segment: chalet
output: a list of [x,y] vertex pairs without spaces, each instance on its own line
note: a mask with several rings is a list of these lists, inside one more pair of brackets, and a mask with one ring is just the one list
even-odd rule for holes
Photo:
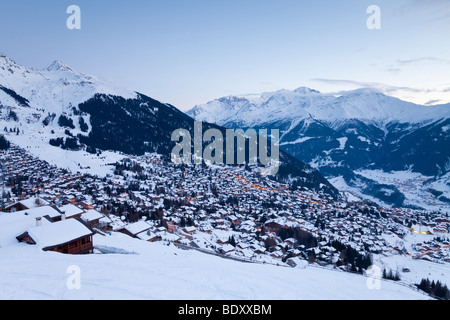
[[81,219],[91,228],[97,228],[100,224],[100,219],[104,218],[103,217],[103,215],[97,211],[95,210],[89,210],[87,211],[81,215]]
[[154,242],[162,240],[162,237],[159,235],[149,230],[137,234],[137,238],[138,238],[141,240],[152,242]]
[[90,201],[82,201],[80,202],[79,203],[79,204],[82,208],[86,210],[90,210],[93,209],[93,203]]
[[66,219],[72,219],[70,218],[80,219],[82,215],[85,211],[76,206],[71,204],[68,204],[57,208],[63,215]]
[[45,200],[38,197],[34,197],[29,199],[23,200],[21,200],[6,207],[5,208],[5,212],[13,212],[26,210],[35,208],[48,205],[50,204]]
[[437,226],[433,229],[434,234],[435,233],[447,233],[447,229],[446,227],[442,225],[439,225]]
[[284,255],[283,254],[281,250],[276,250],[270,253],[270,255],[271,257],[276,258],[280,258]]
[[167,231],[171,233],[175,233],[177,231],[177,227],[176,224],[171,223],[167,223]]
[[212,234],[213,230],[213,228],[212,227],[207,225],[204,225],[199,228],[200,231],[208,234]]
[[191,235],[196,233],[196,228],[194,227],[186,227],[181,230],[187,234]]
[[291,256],[296,257],[301,255],[301,251],[297,249],[291,249],[287,251],[289,252]]
[[287,264],[293,268],[299,268],[304,269],[308,266],[308,262],[305,260],[303,260],[298,257],[292,257],[294,258],[290,258],[287,260]]
[[55,206],[40,206],[42,207],[37,207],[16,212],[18,213],[22,213],[27,216],[36,218],[37,217],[43,217],[45,216],[51,219],[52,223],[53,222],[61,220],[62,215],[61,217],[62,212]]
[[442,223],[446,223],[450,224],[450,219],[446,218],[437,218],[436,217],[435,222],[439,224]]
[[33,245],[37,245],[45,251],[52,251],[67,254],[88,254],[93,252],[93,241],[92,237],[95,233],[81,220],[77,219],[63,220],[59,222],[50,223],[46,224],[42,224],[42,218],[37,217],[36,220],[36,226],[28,230],[15,238],[20,242],[24,242]]
[[289,248],[293,248],[297,246],[298,245],[298,241],[294,238],[289,238],[284,241],[284,242]]
[[224,245],[217,250],[223,254],[228,254],[234,251],[235,250],[235,246],[234,248],[231,244],[228,244]]
[[139,221],[134,223],[126,225],[116,230],[116,231],[129,235],[129,236],[134,238],[138,238],[137,235],[145,231],[149,230],[151,226],[147,223],[144,221]]
[[241,242],[237,244],[236,247],[240,249],[245,250],[249,248],[250,246],[250,245],[246,243]]
[[217,243],[221,244],[222,245],[228,244],[229,243],[228,239],[222,238],[224,239],[219,238],[218,240],[217,238]]
[[96,227],[103,231],[113,231],[113,227],[112,226],[113,221],[108,217],[107,216],[103,216],[100,220],[99,218],[99,225]]
[[164,232],[158,231],[160,232],[155,232],[156,235],[160,237],[161,240],[177,243],[180,243],[182,238],[178,235],[166,232],[165,230]]
[[265,254],[266,250],[267,249],[262,246],[254,244],[253,244],[248,247],[254,251],[254,253],[261,254]]

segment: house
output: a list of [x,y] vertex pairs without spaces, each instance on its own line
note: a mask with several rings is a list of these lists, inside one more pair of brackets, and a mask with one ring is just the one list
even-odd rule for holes
[[151,226],[147,223],[144,221],[139,221],[134,223],[126,225],[116,230],[116,231],[129,235],[129,236],[134,238],[138,238],[137,235],[145,231],[149,230]]
[[104,218],[103,217],[103,215],[97,211],[92,209],[87,211],[81,215],[81,219],[86,222],[87,225],[91,228],[97,228],[100,224],[100,219]]
[[45,251],[52,251],[67,254],[88,254],[93,252],[93,237],[94,233],[82,220],[76,219],[63,220],[58,222],[43,224],[42,222],[42,218],[38,217],[36,220],[36,226],[29,229],[15,238],[20,242],[24,242],[33,245],[37,245]]
[[266,252],[266,248],[264,248],[264,247],[257,244],[252,244],[248,247],[253,250],[254,253],[260,254],[264,254]]
[[276,258],[280,258],[284,255],[283,254],[281,250],[276,250],[270,253],[270,255],[271,257]]
[[292,267],[295,268],[299,268],[304,269],[308,266],[308,262],[305,260],[301,259],[298,257],[292,257],[287,260],[287,264]]
[[71,204],[68,204],[57,208],[65,217],[66,219],[77,218],[75,219],[80,219],[82,215],[85,211],[82,209],[76,206]]
[[112,227],[113,222],[110,217],[104,216],[100,219],[99,220],[99,225],[96,227],[103,231],[113,231],[113,225]]
[[151,230],[148,230],[137,234],[137,238],[138,238],[141,240],[152,242],[154,242],[162,240],[162,237],[159,235],[150,231]]
[[90,201],[82,201],[80,202],[79,203],[79,204],[82,208],[86,210],[90,210],[93,209],[93,203]]
[[25,200],[21,200],[6,207],[5,208],[5,212],[13,212],[26,210],[48,205],[49,205],[49,203],[43,199],[42,199],[38,197],[34,197]]
[[228,239],[223,238],[219,238],[218,240],[217,238],[217,243],[221,244],[222,245],[228,244],[229,243]]
[[154,232],[159,238],[161,240],[177,243],[179,243],[180,242],[182,238],[179,236],[175,234],[169,233],[165,231]]
[[222,254],[227,254],[233,252],[235,250],[235,246],[234,248],[231,244],[226,244],[224,245],[218,249]]
[[175,224],[171,223],[167,223],[167,231],[171,233],[175,233],[177,230],[177,226]]
[[284,242],[289,248],[293,248],[297,246],[298,245],[298,241],[294,238],[289,238],[284,241]]
[[191,235],[196,233],[196,228],[192,226],[188,227],[186,227],[182,229],[183,232],[187,234]]

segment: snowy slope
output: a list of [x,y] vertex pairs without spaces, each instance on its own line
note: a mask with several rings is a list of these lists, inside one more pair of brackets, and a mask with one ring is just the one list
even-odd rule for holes
[[[83,151],[77,152],[64,150],[49,145],[49,139],[67,136],[65,132],[67,128],[61,127],[57,124],[59,116],[63,114],[72,119],[75,128],[70,131],[75,136],[79,134],[88,134],[92,128],[90,124],[90,114],[75,115],[73,109],[80,103],[92,98],[95,94],[100,93],[121,96],[127,99],[137,98],[137,94],[132,91],[122,88],[112,83],[93,76],[80,73],[59,61],[55,61],[47,68],[43,70],[34,70],[17,64],[5,55],[0,53],[0,126],[2,130],[6,128],[9,132],[2,132],[12,142],[26,149],[36,156],[51,163],[75,172],[97,173],[103,175],[111,171],[104,164],[114,162],[122,156],[111,152],[105,152],[100,156],[93,155]],[[79,123],[79,118],[83,118],[88,127],[87,132],[83,132]],[[16,136],[16,132],[9,131],[17,128],[20,133]],[[48,127],[42,123],[48,118]],[[15,115],[15,119],[10,116],[11,112]]]
[[[138,299],[237,300],[346,299],[356,300],[367,299],[430,299],[410,288],[383,281],[380,290],[368,290],[366,277],[342,272],[309,267],[305,269],[296,269],[278,266],[244,263],[223,259],[193,251],[185,251],[159,243],[150,243],[130,238],[119,233],[104,237],[97,234],[94,238],[94,245],[103,248],[108,248],[109,254],[98,254],[83,256],[71,256],[41,251],[35,247],[24,244],[17,244],[0,248],[0,271],[2,275],[0,279],[0,299]],[[80,269],[80,289],[71,290],[66,286],[71,273],[66,272],[71,265]]]

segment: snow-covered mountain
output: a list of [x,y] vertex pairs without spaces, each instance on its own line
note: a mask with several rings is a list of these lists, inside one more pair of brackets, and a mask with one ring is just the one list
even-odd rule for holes
[[[450,171],[450,105],[422,106],[391,97],[372,89],[362,89],[336,94],[324,94],[312,89],[302,87],[292,91],[282,90],[258,95],[220,98],[194,108],[186,113],[198,120],[208,121],[231,128],[257,128],[280,129],[280,144],[284,150],[321,171],[325,175],[331,178],[343,177],[348,185],[391,205],[410,205],[398,187],[371,180],[354,173],[358,170],[411,171],[433,178],[434,183]],[[440,194],[436,202],[446,206],[450,198],[450,185],[439,183],[446,190],[440,190],[435,194]]]
[[[141,155],[147,152],[154,152],[169,156],[175,144],[171,139],[173,132],[179,128],[189,130],[194,139],[194,119],[168,104],[162,103],[144,95],[121,87],[113,83],[79,72],[59,61],[54,62],[45,70],[35,70],[19,65],[2,53],[0,59],[0,126],[8,136],[8,140],[24,148],[30,149],[36,156],[45,156],[47,161],[52,161],[50,154],[57,153],[57,148],[66,150],[87,152],[93,155],[109,150],[113,152],[119,151],[126,154]],[[298,185],[318,190],[323,190],[336,196],[338,191],[315,169],[282,152],[280,156],[280,168],[278,176],[293,181]],[[212,124],[204,123],[203,131],[213,128],[220,130],[225,135],[225,128]],[[90,163],[78,163],[78,167],[91,167]],[[70,155],[79,160],[79,156]]]
[[338,95],[324,94],[312,89],[301,87],[293,91],[281,90],[274,92],[267,92],[260,95],[246,96],[230,96],[217,99],[202,105],[196,106],[186,113],[200,120],[212,122],[222,125],[233,123],[241,123],[246,127],[257,126],[263,123],[278,121],[296,121],[308,119],[325,121],[329,123],[355,119],[384,124],[397,121],[403,123],[418,123],[442,119],[450,117],[450,105],[423,106],[404,101],[393,97],[387,96],[376,90],[366,88],[342,93]]
[[[98,93],[102,94],[120,96],[129,99],[136,98],[137,94],[130,90],[125,89],[112,83],[93,76],[80,73],[59,61],[55,61],[47,68],[43,70],[35,70],[21,66],[16,63],[4,54],[0,54],[0,84],[4,87],[13,91],[18,95],[24,97],[28,100],[30,106],[37,109],[44,109],[48,112],[53,113],[58,113],[70,111],[71,106],[76,106],[80,103],[86,101]],[[2,97],[2,101],[9,98],[3,93]]]

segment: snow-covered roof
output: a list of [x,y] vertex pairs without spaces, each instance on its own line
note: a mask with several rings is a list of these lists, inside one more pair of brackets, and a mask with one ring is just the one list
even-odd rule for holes
[[137,233],[137,237],[141,240],[147,241],[152,239],[158,237],[158,235],[154,233],[149,230],[142,232],[138,234]]
[[185,231],[190,233],[191,232],[195,232],[196,230],[196,228],[192,226],[189,226],[184,228]]
[[45,200],[41,198],[34,197],[32,198],[31,198],[19,201],[17,202],[19,203],[26,207],[30,209],[35,208],[42,206],[48,205],[49,203]]
[[171,241],[178,241],[181,237],[175,234],[170,233],[166,232],[157,232],[156,235],[161,237],[162,240]]
[[32,216],[33,217],[39,217],[48,216],[52,218],[60,217],[61,214],[58,210],[51,206],[40,206],[42,207],[37,207],[30,209],[19,211],[21,213]]
[[[21,212],[5,213],[0,213],[0,247],[4,247],[13,244],[17,243],[16,237],[22,234],[27,230],[35,226],[36,226],[36,218],[41,217],[43,215],[35,214],[26,214],[26,211],[19,211]],[[42,226],[52,223],[46,219],[41,219]]]
[[225,253],[230,252],[235,250],[235,247],[230,244],[226,244],[221,247],[221,248]]
[[69,218],[83,213],[84,211],[85,210],[81,209],[74,205],[70,204],[66,205],[57,208],[61,211],[65,212],[66,216],[66,218]]
[[298,257],[293,257],[288,259],[288,263],[292,266],[296,268],[300,268],[303,269],[307,267],[308,266],[308,262],[305,260],[301,259]]
[[44,249],[53,247],[59,245],[65,244],[72,241],[86,236],[93,235],[93,232],[81,222],[75,219],[69,219],[67,220],[63,220],[59,222],[46,224],[41,226],[36,226],[27,230],[27,231],[30,236],[36,243],[36,244]]
[[144,221],[139,221],[134,223],[126,225],[124,228],[125,229],[132,234],[135,235],[144,231],[148,230],[150,227],[150,225]]
[[103,218],[103,215],[99,212],[95,210],[91,209],[93,210],[89,210],[82,214],[82,216],[81,216],[84,221],[92,221],[94,220]]

